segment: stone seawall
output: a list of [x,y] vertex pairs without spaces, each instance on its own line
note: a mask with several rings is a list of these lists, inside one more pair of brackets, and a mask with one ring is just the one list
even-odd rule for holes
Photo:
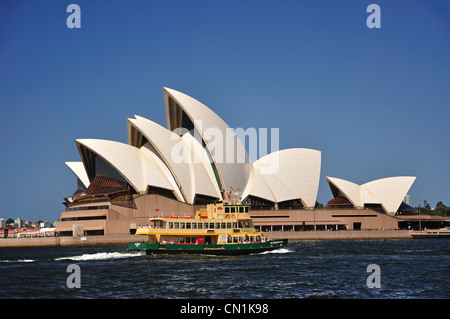
[[[373,230],[371,231],[363,230],[361,231],[296,231],[274,232],[265,232],[268,238],[286,238],[290,240],[332,240],[355,239],[408,239],[412,238],[411,231],[405,230]],[[113,244],[125,245],[134,241],[140,241],[141,239],[133,235],[115,235],[113,236],[97,236],[75,237],[54,237],[32,238],[16,238],[0,239],[0,247],[22,247],[45,246],[71,246],[94,245],[115,245]]]
[[355,239],[409,239],[413,238],[411,235],[411,231],[407,230],[368,230],[354,231],[348,230],[350,231],[296,231],[274,232],[265,232],[265,235],[269,238],[286,238],[290,240],[332,240]]
[[97,236],[75,237],[50,237],[28,238],[16,238],[0,239],[0,247],[22,247],[45,246],[71,246],[94,245],[107,245],[122,244],[126,245],[133,241],[137,241],[137,237],[133,235],[115,235],[113,236]]

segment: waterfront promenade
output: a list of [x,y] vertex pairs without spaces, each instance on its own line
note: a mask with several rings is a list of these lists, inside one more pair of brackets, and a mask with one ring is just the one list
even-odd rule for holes
[[132,235],[112,235],[110,236],[97,236],[75,237],[68,236],[66,237],[48,237],[26,238],[16,238],[0,239],[0,247],[21,247],[44,246],[71,246],[94,245],[103,245],[126,244],[137,240],[136,236]]
[[[266,236],[273,239],[284,238],[291,240],[335,240],[368,239],[403,239],[412,238],[410,230],[362,230],[360,231],[305,231],[265,232]],[[132,235],[116,235],[112,236],[97,236],[75,237],[50,237],[28,238],[16,238],[0,239],[0,247],[21,247],[44,246],[71,246],[94,245],[100,245],[127,244],[131,242],[139,240],[139,237]]]
[[286,238],[290,240],[339,240],[362,239],[408,239],[413,238],[410,230],[343,230],[341,231],[304,231],[264,232],[267,237],[276,239],[281,238]]

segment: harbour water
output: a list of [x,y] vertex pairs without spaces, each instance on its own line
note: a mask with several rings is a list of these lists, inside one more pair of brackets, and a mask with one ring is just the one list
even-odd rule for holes
[[[423,240],[398,239],[385,240],[290,241],[287,249],[246,256],[227,257],[182,255],[174,256],[170,255],[144,256],[128,253],[125,245],[97,246],[0,248],[0,299],[33,298],[43,299],[52,298],[115,298],[152,299],[156,298],[221,299],[274,299],[297,298],[382,299],[448,299],[450,295],[450,249],[448,240],[436,239]],[[378,265],[379,287],[368,287],[368,279],[373,273],[368,271],[369,265]],[[67,268],[71,265],[78,266],[79,288],[69,288],[68,283],[76,273]]]

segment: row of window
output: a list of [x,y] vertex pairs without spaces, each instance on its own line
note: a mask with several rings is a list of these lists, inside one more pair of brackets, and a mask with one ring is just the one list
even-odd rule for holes
[[74,221],[91,220],[105,220],[108,218],[105,216],[82,216],[80,217],[62,218],[61,217],[61,221]]
[[174,237],[173,242],[169,242],[172,243],[191,244],[196,244],[197,242],[197,237]]
[[[245,236],[240,235],[242,236],[228,236],[227,239],[227,243],[246,243],[261,242],[262,240],[261,236],[259,235]],[[170,241],[169,244],[195,244],[199,241],[199,243],[203,244],[205,239],[197,240],[197,237],[188,237],[182,236],[184,237],[173,237],[173,241]],[[163,241],[163,244],[166,244],[168,242]]]
[[249,211],[249,207],[247,206],[225,206],[224,209],[225,209],[225,213],[248,213]]
[[68,209],[69,211],[73,211],[90,210],[94,210],[109,209],[109,206],[107,205],[103,205],[105,206],[91,206],[77,207],[73,207]]
[[243,221],[245,222],[239,221],[241,222],[221,222],[211,223],[203,222],[205,223],[199,222],[169,222],[168,229],[222,229],[243,228],[252,227],[251,221]]
[[259,235],[253,236],[228,236],[227,242],[230,243],[246,243],[261,242],[262,240],[261,236]]

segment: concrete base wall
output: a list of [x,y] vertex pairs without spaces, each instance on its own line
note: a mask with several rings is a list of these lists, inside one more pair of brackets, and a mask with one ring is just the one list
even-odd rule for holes
[[75,237],[54,237],[32,238],[16,238],[0,239],[0,247],[22,247],[45,246],[69,246],[92,245],[109,245],[120,244],[126,245],[131,242],[139,240],[138,236],[130,235],[113,235],[111,236],[97,236]]
[[407,230],[393,230],[353,231],[296,231],[274,232],[265,232],[264,234],[269,238],[277,239],[282,238],[286,238],[290,240],[328,240],[351,239],[408,239],[413,238],[411,235],[411,231]]
[[43,238],[6,238],[8,239],[1,238],[0,241],[0,247],[21,247],[44,246],[58,246],[59,244],[59,237],[45,237]]

